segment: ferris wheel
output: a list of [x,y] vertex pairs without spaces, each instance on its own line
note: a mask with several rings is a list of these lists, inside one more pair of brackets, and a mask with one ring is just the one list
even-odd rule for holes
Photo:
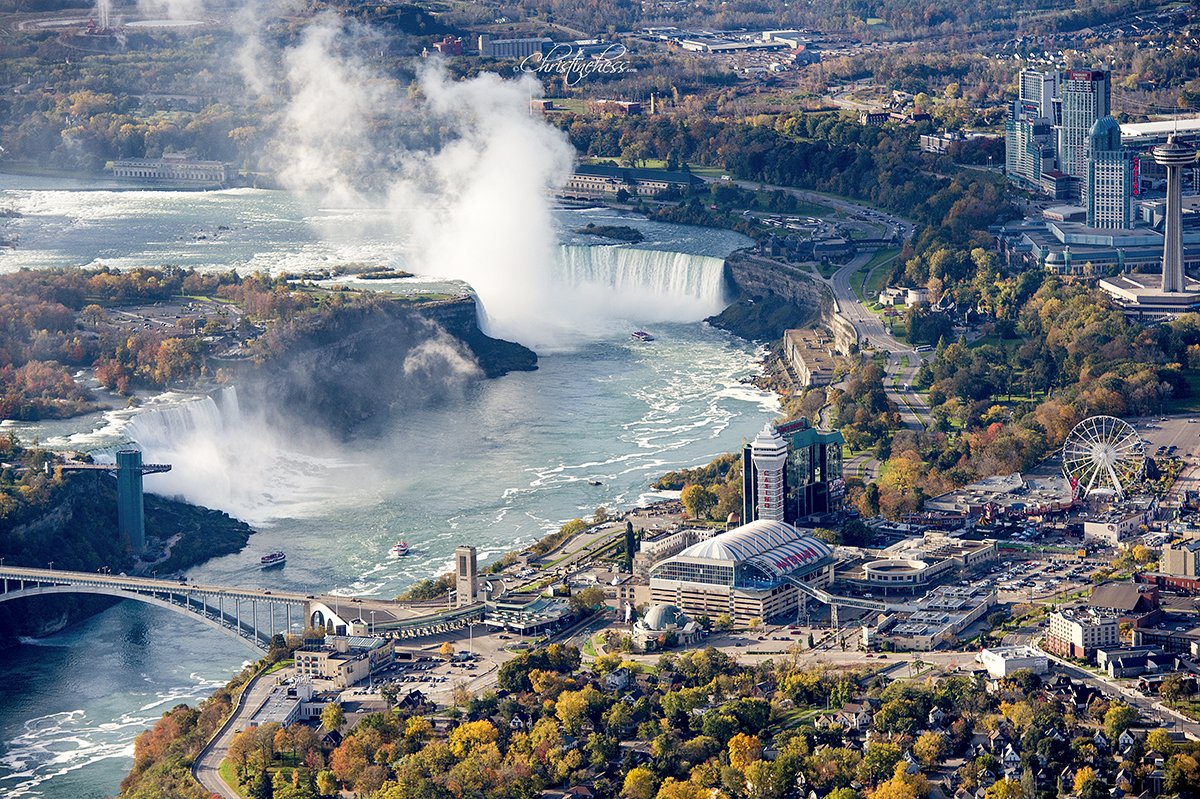
[[1111,416],[1093,416],[1077,424],[1067,437],[1062,450],[1063,472],[1071,481],[1079,496],[1086,496],[1096,492],[1113,494],[1118,498],[1123,498],[1128,488],[1142,477],[1145,459],[1144,442],[1133,426],[1122,420]]

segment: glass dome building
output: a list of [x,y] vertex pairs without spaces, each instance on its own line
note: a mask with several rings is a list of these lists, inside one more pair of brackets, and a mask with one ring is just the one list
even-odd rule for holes
[[692,616],[729,614],[737,624],[744,625],[752,619],[767,619],[795,611],[801,598],[793,581],[802,580],[816,587],[823,587],[832,582],[834,560],[831,546],[785,522],[759,519],[693,545],[652,567],[650,574],[651,602],[674,605]]

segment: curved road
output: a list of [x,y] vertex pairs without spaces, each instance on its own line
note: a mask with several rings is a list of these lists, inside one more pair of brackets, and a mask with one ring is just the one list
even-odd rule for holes
[[278,682],[291,676],[293,669],[283,669],[269,674],[259,673],[249,681],[240,695],[238,703],[218,734],[201,752],[193,764],[192,774],[202,787],[211,794],[226,799],[241,799],[238,793],[223,780],[219,773],[219,767],[226,755],[234,735],[248,726],[249,719],[261,706]]

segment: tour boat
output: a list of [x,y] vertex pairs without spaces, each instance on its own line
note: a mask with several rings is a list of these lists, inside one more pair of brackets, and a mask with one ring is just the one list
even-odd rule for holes
[[636,331],[631,334],[631,338],[644,342],[649,342],[654,340],[654,337],[650,334],[644,331]]
[[286,554],[282,551],[275,551],[261,557],[260,562],[263,568],[284,564],[286,560]]
[[390,556],[397,558],[406,556],[409,552],[409,546],[405,541],[400,541],[392,546],[390,550]]

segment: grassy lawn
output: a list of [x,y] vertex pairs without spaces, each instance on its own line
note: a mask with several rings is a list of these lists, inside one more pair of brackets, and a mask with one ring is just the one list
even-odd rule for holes
[[836,271],[840,268],[840,265],[832,262],[822,262],[815,265],[816,270],[825,278],[831,278]]
[[292,666],[294,663],[294,659],[289,658],[277,662],[263,672],[264,675],[273,673]]
[[1190,392],[1189,396],[1174,399],[1164,404],[1164,412],[1169,413],[1191,413],[1200,412],[1200,370],[1185,369],[1181,373]]
[[219,774],[230,789],[239,796],[244,797],[248,796],[243,786],[239,785],[234,764],[227,760],[223,760],[219,767]]

